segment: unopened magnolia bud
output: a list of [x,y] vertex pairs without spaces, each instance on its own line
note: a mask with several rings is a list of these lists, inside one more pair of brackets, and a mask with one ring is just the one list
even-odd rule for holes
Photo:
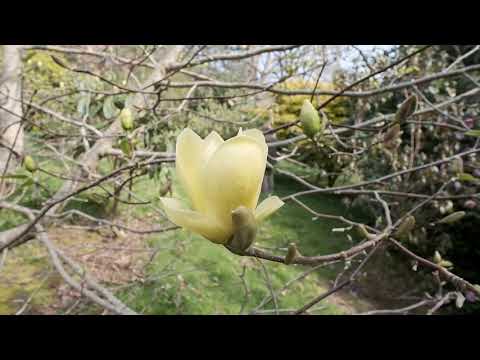
[[464,217],[466,213],[463,211],[457,211],[445,217],[438,221],[438,224],[450,224],[456,222],[460,220]]
[[27,170],[32,173],[34,173],[37,169],[37,165],[33,158],[31,156],[27,155],[24,159],[24,165],[26,169]]
[[395,232],[393,236],[399,238],[401,238],[407,235],[414,229],[416,222],[415,216],[409,215],[402,222],[399,226],[396,232]]
[[324,125],[320,118],[318,111],[314,107],[309,100],[305,100],[302,107],[300,115],[300,119],[303,129],[304,133],[309,137],[313,138],[317,133],[323,130]]
[[255,218],[253,213],[248,207],[241,206],[233,211],[232,212],[233,235],[228,244],[228,246],[237,251],[244,251],[248,249],[254,241],[256,236],[257,230],[257,226]]
[[125,131],[127,131],[133,129],[133,115],[130,109],[126,108],[125,108],[121,111],[120,115],[120,119],[122,127]]
[[437,251],[436,250],[433,257],[433,261],[437,264],[440,264],[443,259],[442,258],[439,252]]
[[285,264],[289,265],[290,264],[295,260],[295,258],[299,256],[300,254],[297,248],[295,243],[291,243],[288,248],[287,254],[285,258]]
[[395,124],[386,132],[384,136],[383,141],[388,148],[392,148],[395,142],[399,137],[400,135],[400,126],[399,124]]
[[403,123],[415,112],[417,104],[417,99],[415,95],[411,96],[402,103],[396,113],[395,118],[395,122],[402,123]]

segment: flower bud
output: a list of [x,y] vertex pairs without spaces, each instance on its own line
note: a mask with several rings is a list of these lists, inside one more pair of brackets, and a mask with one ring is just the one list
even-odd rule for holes
[[133,115],[130,109],[126,108],[125,108],[121,111],[120,115],[120,119],[122,127],[125,131],[127,131],[133,129]]
[[300,115],[300,119],[304,132],[308,137],[312,138],[319,132],[323,130],[324,124],[321,120],[317,110],[314,107],[309,100],[304,100]]
[[394,147],[395,147],[397,139],[399,139],[399,138],[401,131],[400,126],[399,124],[395,124],[386,132],[384,136],[383,141],[386,147],[390,149]]
[[291,243],[288,248],[287,254],[285,258],[285,264],[290,265],[300,254],[297,248],[295,243]]
[[451,224],[456,222],[460,220],[464,217],[466,213],[463,211],[457,211],[445,217],[438,221],[438,224]]
[[413,95],[406,99],[400,106],[396,113],[395,118],[395,122],[402,124],[403,123],[415,112],[417,104],[417,99],[415,95]]
[[437,264],[440,264],[443,260],[439,252],[437,251],[436,250],[433,257],[433,261]]
[[252,211],[246,207],[240,206],[232,212],[233,235],[231,239],[227,245],[234,250],[239,251],[244,251],[248,249],[254,241],[256,236],[257,230],[257,226],[256,221],[254,215]]
[[27,170],[32,173],[34,173],[37,169],[37,165],[33,158],[31,156],[27,155],[24,159],[24,165],[26,169]]

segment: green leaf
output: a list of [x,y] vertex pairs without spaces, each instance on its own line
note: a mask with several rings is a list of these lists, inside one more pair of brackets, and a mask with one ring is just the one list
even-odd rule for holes
[[443,260],[438,264],[441,266],[445,268],[449,269],[453,267],[453,263],[447,260]]
[[480,137],[480,130],[470,130],[464,133],[466,134],[464,135],[476,137]]
[[449,224],[454,223],[460,220],[465,216],[466,212],[464,211],[457,211],[443,218],[439,221],[436,223],[441,224]]
[[33,185],[34,183],[34,182],[33,178],[28,178],[27,180],[20,185],[20,188],[28,187]]
[[119,144],[122,151],[127,157],[130,157],[132,153],[132,148],[130,142],[129,143],[128,139],[123,139]]
[[461,181],[471,182],[475,183],[479,183],[479,179],[475,178],[473,175],[466,173],[462,173],[458,175],[458,179]]

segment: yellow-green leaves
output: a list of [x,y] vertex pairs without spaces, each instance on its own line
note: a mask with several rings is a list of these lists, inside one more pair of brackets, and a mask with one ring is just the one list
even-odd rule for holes
[[415,216],[409,215],[402,222],[399,226],[397,230],[394,234],[393,236],[399,238],[405,237],[407,235],[414,229],[416,222]]
[[448,269],[453,267],[453,263],[449,261],[442,258],[442,257],[438,251],[435,251],[433,258],[434,263],[435,263],[438,265]]
[[469,182],[477,184],[480,183],[479,179],[478,179],[472,175],[467,173],[461,173],[457,175],[458,179],[461,181]]
[[480,130],[476,129],[472,129],[474,130],[470,130],[464,133],[465,135],[475,137],[480,137]]
[[27,170],[32,173],[34,173],[37,169],[38,168],[36,163],[32,157],[28,155],[24,157],[24,165],[26,169]]
[[277,196],[269,197],[257,206],[266,165],[268,149],[264,136],[261,131],[254,129],[244,131],[240,130],[237,136],[225,141],[215,131],[203,139],[187,127],[177,138],[176,151],[176,170],[178,178],[192,204],[192,209],[188,209],[175,199],[160,198],[168,218],[177,225],[190,230],[213,242],[227,245],[229,243],[241,250],[248,248],[255,238],[256,226],[284,204]]
[[309,100],[304,100],[303,106],[302,106],[300,115],[300,119],[304,133],[309,137],[312,138],[321,131],[323,131],[324,125],[320,118],[318,111],[314,107]]
[[364,224],[357,224],[355,227],[357,233],[360,237],[364,238],[371,239],[375,237],[375,235],[368,232]]
[[133,129],[134,125],[133,120],[133,115],[130,109],[126,108],[124,108],[120,113],[120,119],[122,127],[125,131],[129,131]]

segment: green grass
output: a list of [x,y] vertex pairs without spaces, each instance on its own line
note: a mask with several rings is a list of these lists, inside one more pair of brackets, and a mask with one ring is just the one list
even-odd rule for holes
[[[138,311],[147,314],[238,314],[243,306],[243,312],[248,312],[254,309],[270,292],[266,282],[264,269],[257,259],[233,255],[223,247],[212,243],[186,230],[181,229],[150,237],[151,245],[162,249],[148,268],[148,281],[130,288],[121,295],[124,300]],[[332,233],[330,229],[341,226],[336,221],[313,220],[311,215],[294,203],[289,202],[261,226],[256,242],[257,246],[276,248],[286,248],[290,242],[296,242],[301,252],[306,255],[326,254],[342,250],[351,245],[344,233]],[[326,290],[328,280],[332,279],[339,269],[330,267],[321,269],[304,280],[294,284],[278,298],[278,309],[297,309],[314,297]],[[306,268],[294,265],[290,266],[266,261],[262,261],[268,273],[273,290],[278,291],[287,282],[302,273]],[[304,199],[306,204],[317,211],[332,214],[341,214],[345,212],[339,200],[326,196],[317,196]],[[276,194],[281,196],[302,189],[288,180],[278,178],[276,184]],[[136,185],[136,191],[144,197],[151,199],[155,197],[153,190],[157,187],[151,180],[145,179]],[[342,314],[346,311],[327,300],[315,314]],[[184,197],[182,189],[175,185],[175,196]],[[248,298],[240,275],[244,272],[248,291]],[[145,216],[146,210],[139,207],[136,211],[136,216]],[[274,309],[273,302],[262,309]]]
[[[258,259],[235,256],[222,246],[214,244],[184,229],[153,235],[147,239],[151,246],[160,249],[157,255],[147,269],[147,282],[130,286],[119,295],[128,304],[141,313],[150,314],[238,314],[242,309],[245,314],[257,307],[270,292],[266,279],[266,270],[273,290],[277,292],[290,280],[304,272],[307,268],[295,265],[288,266],[262,260],[263,266]],[[344,233],[330,231],[336,227],[342,227],[340,223],[321,219],[313,220],[311,215],[294,203],[289,202],[261,226],[256,242],[257,246],[285,251],[289,243],[296,242],[303,255],[327,254],[348,248],[351,244]],[[296,309],[327,289],[328,283],[338,272],[339,268],[335,266],[321,269],[304,280],[296,283],[280,294],[278,300],[278,309]],[[345,214],[345,210],[338,198],[323,195],[302,198],[306,205],[319,212],[331,214]],[[80,195],[71,201],[67,208],[76,208],[96,216],[103,216],[102,201],[95,201],[95,194],[106,195],[102,190],[93,190]],[[145,175],[136,184],[134,190],[141,198],[151,201],[154,207],[159,208],[158,193],[159,183]],[[132,216],[163,221],[150,206],[128,206],[121,204],[119,210]],[[304,190],[300,185],[277,176],[275,194],[281,196]],[[314,313],[321,314],[341,314],[347,311],[327,298]],[[39,181],[53,193],[61,186],[62,180],[39,173]],[[48,196],[44,190],[23,199],[22,205],[38,207]],[[61,174],[65,172],[61,165],[42,160],[42,167],[54,173]],[[0,225],[5,228],[24,221],[20,215],[9,213],[9,220]],[[185,198],[184,191],[174,182],[174,196]],[[104,158],[99,171],[108,171],[111,165]],[[274,309],[272,301],[261,309],[268,310]],[[244,274],[244,282],[239,275]]]

